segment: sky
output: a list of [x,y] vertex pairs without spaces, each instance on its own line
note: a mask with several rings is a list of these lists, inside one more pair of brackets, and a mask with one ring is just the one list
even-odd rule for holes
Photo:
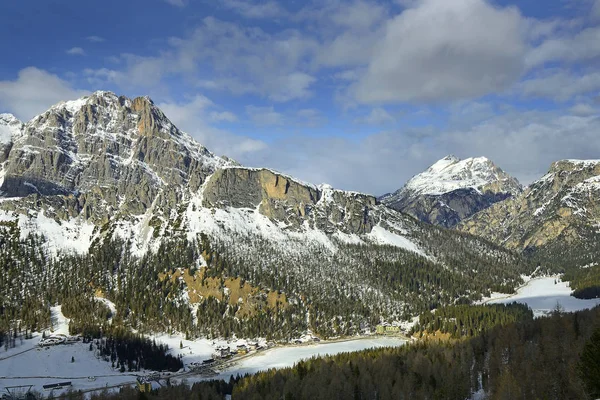
[[130,97],[148,95],[179,128],[189,133],[217,155],[226,155],[248,166],[269,167],[313,183],[328,183],[336,187],[379,195],[396,190],[410,178],[449,153],[461,158],[486,156],[525,185],[542,176],[554,161],[567,158],[600,159],[600,0],[393,0],[389,1],[207,0],[118,0],[90,1],[62,0],[7,0],[0,2],[0,112],[11,112],[25,122],[60,101],[78,98],[97,90],[108,90]]

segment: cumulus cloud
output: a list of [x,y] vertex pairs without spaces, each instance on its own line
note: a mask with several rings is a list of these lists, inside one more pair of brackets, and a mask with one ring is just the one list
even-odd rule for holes
[[0,106],[2,110],[13,113],[19,118],[25,121],[45,111],[52,105],[60,101],[78,98],[88,93],[85,91],[77,90],[68,82],[55,75],[43,70],[33,67],[30,67],[20,70],[15,80],[10,80],[0,81]]
[[597,128],[600,118],[592,116],[562,115],[551,112],[509,112],[460,129],[412,128],[397,130],[385,130],[357,141],[350,138],[338,137],[319,137],[308,140],[303,136],[296,136],[280,140],[252,156],[252,163],[277,169],[314,183],[326,182],[343,189],[356,190],[379,195],[398,189],[413,175],[422,171],[450,152],[460,157],[487,156],[507,172],[517,177],[522,183],[527,184],[545,174],[552,162],[566,158],[596,158],[600,150],[600,143],[597,139]]
[[407,9],[386,24],[385,36],[377,46],[366,73],[359,81],[355,89],[357,99],[364,103],[415,102],[440,101],[475,97],[505,89],[519,78],[523,70],[523,58],[527,49],[523,34],[524,20],[516,8],[498,8],[482,0],[424,0],[417,3],[415,7]]
[[589,104],[581,103],[577,103],[579,104],[576,104],[570,108],[570,112],[574,115],[581,116],[585,116],[598,115],[599,113],[598,107],[595,107]]
[[557,101],[565,101],[577,95],[593,92],[600,90],[600,73],[594,72],[582,75],[567,71],[562,70],[558,71],[546,71],[535,77],[524,81],[517,85],[517,89],[524,97],[532,97],[553,99]]
[[85,52],[83,48],[79,47],[72,47],[66,51],[67,54],[72,55],[85,55]]
[[[251,93],[279,102],[308,98],[313,95],[312,87],[317,79],[304,66],[308,66],[308,56],[313,53],[318,45],[314,40],[303,36],[298,31],[286,30],[277,34],[268,33],[258,28],[249,28],[207,17],[186,38],[173,37],[168,40],[168,46],[155,56],[142,56],[135,54],[122,54],[115,58],[120,68],[87,69],[84,74],[90,83],[110,82],[126,88],[136,87],[143,88],[151,88],[160,85],[167,76],[176,76],[194,82],[199,89],[224,90],[239,95]],[[214,74],[208,79],[201,77],[208,67]]]
[[526,61],[527,67],[531,68],[542,65],[545,63],[553,61],[560,61],[575,62],[585,60],[591,60],[600,56],[600,46],[597,45],[600,41],[600,27],[591,27],[579,32],[575,33],[559,35],[558,37],[552,37],[543,42],[541,45],[533,49],[527,56]]
[[99,36],[93,35],[86,37],[86,40],[93,43],[97,43],[104,42],[105,40],[104,38]]
[[287,16],[288,12],[275,1],[263,1],[259,2],[242,0],[222,0],[219,4],[241,15],[246,18],[253,19],[274,18]]
[[361,117],[355,119],[354,122],[359,124],[374,125],[383,125],[392,124],[396,122],[396,118],[389,114],[385,109],[380,107],[377,107],[372,109],[368,115]]
[[258,126],[268,126],[283,125],[284,121],[283,114],[276,112],[272,106],[267,107],[247,106],[246,108],[246,112],[249,117],[254,124]]
[[173,6],[181,8],[185,7],[187,4],[187,0],[163,0],[167,3]]
[[227,156],[245,163],[255,153],[264,149],[268,146],[262,141],[234,134],[228,131],[211,127],[210,122],[219,122],[214,119],[224,118],[233,120],[237,119],[234,114],[226,111],[210,111],[214,108],[219,108],[210,99],[201,95],[197,95],[185,102],[164,101],[157,104],[174,124],[182,130],[188,133],[214,153]]

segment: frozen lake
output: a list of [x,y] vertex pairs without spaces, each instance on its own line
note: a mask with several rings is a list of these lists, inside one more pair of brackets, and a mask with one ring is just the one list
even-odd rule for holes
[[600,299],[583,300],[570,296],[572,291],[568,282],[562,282],[559,276],[552,276],[532,279],[525,285],[518,290],[516,294],[510,295],[506,295],[494,294],[493,298],[485,302],[488,303],[505,303],[517,302],[527,304],[533,311],[536,317],[546,315],[556,308],[558,303],[563,311],[572,312],[592,308],[600,303]]
[[316,356],[332,355],[344,352],[358,351],[373,348],[402,346],[406,343],[405,339],[386,337],[375,337],[377,338],[360,339],[341,342],[306,345],[294,347],[284,347],[271,349],[242,360],[237,364],[219,374],[215,379],[223,379],[227,380],[232,376],[238,375],[251,374],[272,368],[281,368],[293,366],[298,361]]

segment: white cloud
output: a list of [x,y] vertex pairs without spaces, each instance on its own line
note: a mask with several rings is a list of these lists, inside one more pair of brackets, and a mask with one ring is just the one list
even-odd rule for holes
[[274,18],[287,16],[288,12],[280,6],[280,4],[274,1],[264,1],[258,2],[242,0],[221,0],[220,4],[225,7],[232,10],[246,18],[253,19]]
[[236,116],[232,113],[227,111],[220,112],[214,111],[209,114],[210,118],[211,121],[216,122],[235,122],[238,120]]
[[276,112],[272,106],[267,107],[247,106],[246,108],[246,112],[249,117],[254,124],[258,126],[267,126],[282,125],[284,121],[283,114]]
[[526,63],[529,68],[540,66],[547,62],[558,61],[575,62],[585,60],[590,60],[600,56],[600,46],[597,45],[600,41],[600,27],[591,27],[578,32],[575,34],[567,34],[557,37],[552,37],[545,41],[539,46],[532,50],[527,56]]
[[46,71],[33,67],[28,67],[19,71],[18,76],[16,80],[10,80],[0,81],[0,105],[1,109],[12,113],[22,120],[28,120],[36,115],[45,111],[52,105],[60,101],[79,98],[88,92],[74,89],[71,84],[55,75],[51,74]]
[[298,125],[302,126],[311,127],[313,128],[324,124],[327,120],[318,109],[301,109],[296,112],[296,120]]
[[598,108],[588,104],[583,103],[579,103],[577,104],[576,104],[570,108],[570,112],[574,115],[581,116],[586,116],[596,115],[600,114]]
[[554,161],[566,158],[596,158],[600,151],[600,143],[597,139],[599,118],[590,116],[584,117],[552,112],[532,112],[512,111],[475,124],[454,129],[442,130],[430,127],[383,131],[360,140],[344,137],[319,137],[300,135],[282,139],[253,155],[251,163],[277,169],[313,183],[326,182],[340,188],[376,194],[381,194],[398,189],[413,175],[420,172],[450,152],[460,157],[485,156],[526,184],[542,176]]
[[292,72],[289,74],[276,77],[266,86],[270,89],[268,97],[269,99],[280,102],[284,102],[295,99],[301,99],[309,97],[313,94],[309,87],[316,81],[316,78],[303,72]]
[[600,20],[600,0],[595,0],[593,5],[591,15],[594,20]]
[[66,53],[70,55],[85,55],[85,52],[83,48],[79,47],[74,47],[67,50]]
[[83,73],[88,82],[95,86],[101,86],[107,84],[115,84],[124,89],[130,90],[136,88],[150,89],[160,86],[163,78],[167,75],[176,71],[177,66],[169,61],[169,56],[159,57],[145,57],[132,54],[123,54],[117,59],[118,63],[123,65],[123,69],[110,69],[106,68],[94,69],[85,69]]
[[[85,70],[85,76],[91,84],[112,83],[124,88],[137,88],[152,89],[165,83],[164,78],[168,76],[177,76],[195,84],[197,88],[215,90],[225,90],[237,95],[252,93],[279,102],[308,98],[313,95],[312,87],[316,81],[315,77],[308,72],[308,56],[314,52],[318,45],[314,40],[303,37],[298,31],[286,30],[278,34],[267,33],[258,28],[247,28],[208,17],[189,35],[184,38],[173,37],[168,40],[168,46],[155,56],[143,56],[132,54],[122,54],[116,59],[121,67],[112,69],[103,68]],[[215,73],[207,79],[204,74],[208,67]]]
[[211,87],[228,90],[235,94],[254,93],[280,102],[310,97],[312,93],[311,87],[317,79],[307,71],[308,59],[318,46],[317,42],[304,36],[300,32],[293,30],[286,30],[278,34],[270,34],[258,28],[243,28],[234,24],[220,21],[213,18],[205,18],[188,38],[171,38],[172,51],[162,58],[168,57],[166,64],[176,71],[191,72],[197,69],[198,65],[208,62],[216,74],[209,80],[203,79],[198,82],[206,87]]
[[[191,135],[211,151],[219,155],[225,155],[238,161],[245,162],[257,152],[264,150],[267,146],[263,141],[237,135],[227,131],[215,128],[209,125],[208,122],[215,122],[215,116],[218,111],[208,111],[214,108],[219,108],[211,100],[201,95],[197,95],[186,102],[162,102],[157,104],[167,116],[177,127]],[[234,114],[224,111],[219,114],[217,118],[227,115],[227,118],[237,119]]]
[[526,49],[524,34],[525,22],[516,8],[498,8],[483,0],[424,0],[417,3],[415,7],[407,9],[386,24],[385,36],[375,49],[367,71],[354,89],[358,100],[364,103],[425,102],[470,98],[505,89],[518,79],[523,69],[523,59]]
[[87,35],[86,40],[93,43],[97,43],[104,42],[105,40],[104,38],[99,36],[93,35],[92,36],[88,36]]
[[540,75],[522,82],[517,85],[517,91],[526,97],[548,98],[558,101],[565,101],[577,95],[593,92],[600,90],[600,73],[594,72],[582,75],[578,75],[567,71],[562,70],[560,71],[551,71],[545,72]]
[[167,3],[173,6],[182,8],[186,6],[187,4],[187,0],[163,0]]
[[373,108],[369,114],[363,117],[356,118],[354,121],[356,123],[370,125],[383,125],[392,124],[396,122],[396,118],[389,114],[385,109],[380,107],[375,107],[377,108]]

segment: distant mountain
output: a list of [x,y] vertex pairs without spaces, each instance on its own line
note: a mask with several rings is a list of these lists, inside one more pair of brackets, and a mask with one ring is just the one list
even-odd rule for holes
[[486,157],[470,158],[462,160],[454,156],[450,155],[435,163],[425,171],[413,177],[400,189],[392,194],[386,195],[380,198],[381,202],[389,207],[409,214],[422,221],[445,227],[453,227],[464,219],[498,202],[521,193],[522,188],[517,180],[504,172]]
[[[280,326],[286,317],[294,320],[280,328],[288,334],[299,326],[326,334],[355,333],[383,320],[406,318],[442,304],[473,300],[492,290],[510,290],[521,282],[521,274],[531,272],[518,255],[467,234],[430,227],[379,203],[372,195],[337,190],[327,185],[315,186],[266,168],[246,168],[225,157],[218,157],[175,126],[148,97],[129,98],[108,92],[98,92],[78,100],[59,103],[24,124],[3,113],[0,123],[4,160],[0,165],[0,240],[0,256],[18,260],[10,264],[11,277],[31,276],[27,279],[1,282],[0,293],[10,293],[10,303],[0,304],[0,309],[15,307],[14,314],[29,300],[22,296],[39,296],[38,304],[46,304],[49,293],[61,293],[63,303],[78,304],[83,300],[72,296],[92,296],[97,292],[104,293],[136,324],[154,321],[155,327],[170,321],[175,329],[198,334],[209,332],[265,334],[268,326]],[[500,175],[481,184],[490,173],[481,170],[474,159],[464,171],[464,179],[479,188],[502,188]],[[32,243],[43,242],[34,274],[27,261]],[[143,314],[150,305],[168,317]],[[69,288],[68,292],[56,289],[56,285]],[[53,279],[36,279],[40,274]]]
[[462,222],[458,228],[464,231],[476,234],[512,249],[530,252],[544,250],[551,251],[562,260],[568,258],[572,261],[594,257],[598,253],[590,250],[599,242],[600,208],[598,201],[600,197],[600,160],[561,160],[553,163],[547,174],[527,187],[523,193],[487,209]]

